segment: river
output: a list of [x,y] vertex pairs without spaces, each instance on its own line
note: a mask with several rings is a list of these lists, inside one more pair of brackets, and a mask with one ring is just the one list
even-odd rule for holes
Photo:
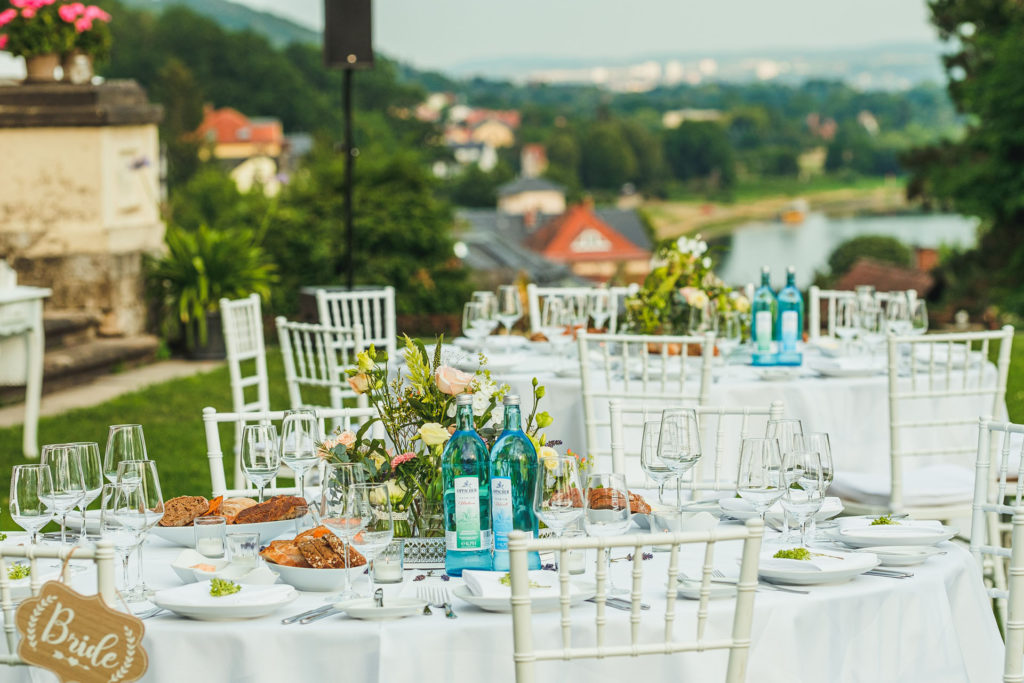
[[975,245],[977,220],[950,214],[935,214],[831,218],[821,213],[809,213],[801,225],[786,225],[779,222],[756,222],[740,226],[728,237],[712,242],[716,273],[727,283],[737,285],[759,281],[760,268],[765,264],[771,268],[773,285],[782,287],[785,268],[792,264],[796,269],[797,286],[804,289],[811,284],[816,270],[826,271],[828,258],[837,246],[852,238],[863,235],[884,235],[894,237],[911,247],[937,248],[941,246],[969,247]]

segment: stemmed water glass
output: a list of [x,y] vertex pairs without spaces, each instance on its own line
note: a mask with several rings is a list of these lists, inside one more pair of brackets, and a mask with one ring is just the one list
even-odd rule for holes
[[590,317],[593,321],[595,329],[601,330],[605,329],[606,323],[612,317],[610,292],[606,289],[601,288],[593,291],[588,295],[587,303],[588,303]]
[[298,409],[286,411],[282,424],[281,443],[281,460],[293,471],[299,490],[299,495],[305,502],[305,476],[319,461],[316,450],[316,445],[321,439],[318,417],[313,409]]
[[807,523],[822,507],[825,488],[821,459],[818,452],[795,449],[785,455],[782,462],[781,479],[783,495],[781,500],[784,511],[795,518],[799,526],[802,547],[807,547]]
[[849,345],[860,334],[860,308],[857,297],[843,297],[836,302],[835,333],[842,343],[844,354],[848,349]]
[[[766,431],[766,437],[776,439],[779,445],[780,456],[784,458],[796,445],[796,437],[803,434],[802,422],[798,419],[789,418],[787,419],[768,420]],[[790,529],[789,517],[783,512],[783,537],[788,538]]]
[[580,481],[578,461],[572,456],[550,456],[541,459],[534,495],[533,508],[539,519],[560,538],[568,527],[576,523],[584,513],[583,492]]
[[51,470],[52,488],[50,499],[50,507],[60,519],[61,533],[61,544],[62,550],[67,543],[66,532],[67,514],[84,500],[86,493],[86,487],[81,458],[78,447],[71,444],[56,444],[44,446],[41,453],[41,463],[47,465]]
[[[819,455],[823,481],[822,496],[824,497],[834,478],[834,468],[828,433],[822,432],[809,432],[804,434],[794,436],[794,450],[804,452],[815,452]],[[816,523],[813,515],[809,521],[810,531],[810,537],[814,538]]]
[[910,307],[910,325],[909,334],[918,335],[922,335],[927,332],[929,325],[929,321],[926,300],[917,298]]
[[138,460],[136,461],[123,461],[118,467],[116,483],[119,490],[114,493],[117,503],[114,508],[114,514],[123,526],[138,536],[137,549],[138,574],[139,580],[125,598],[131,603],[146,600],[149,592],[144,582],[143,548],[147,532],[160,521],[164,514],[164,504],[156,462],[151,460]]
[[129,562],[131,553],[140,543],[141,535],[134,529],[124,525],[116,512],[119,506],[126,509],[129,504],[128,493],[126,487],[115,484],[104,484],[101,491],[100,532],[101,537],[112,542],[116,553],[121,562],[122,573],[121,590],[125,593],[130,592],[132,588],[131,579],[129,573]]
[[484,340],[491,335],[498,326],[499,322],[497,316],[498,308],[497,299],[494,293],[489,291],[473,291],[471,301],[480,304],[483,310],[483,315],[477,324],[485,330]]
[[484,340],[489,333],[484,306],[479,302],[475,301],[471,301],[464,304],[463,310],[462,327],[462,332],[464,336],[470,339],[475,349],[479,352],[483,348]]
[[510,340],[511,330],[514,325],[523,315],[522,303],[518,286],[513,285],[501,285],[497,291],[497,311],[496,318],[506,329],[506,351],[510,348],[511,344]]
[[373,563],[378,554],[390,544],[393,538],[393,516],[388,486],[385,482],[380,484],[360,483],[350,487],[350,495],[354,498],[353,510],[360,520],[361,530],[353,537],[352,542],[367,559],[370,591],[369,597],[373,597],[375,589]]
[[30,538],[33,545],[38,543],[38,532],[52,520],[53,514],[50,501],[52,497],[52,479],[50,467],[43,464],[30,464],[13,466],[10,488],[9,510],[13,521],[30,534]]
[[355,596],[349,572],[350,547],[353,538],[361,529],[361,518],[355,508],[355,499],[349,494],[356,484],[363,483],[365,475],[361,464],[351,463],[329,463],[326,470],[322,490],[320,508],[321,522],[340,539],[345,546],[344,559],[345,565],[344,586],[340,593],[329,598],[327,602],[338,602]]
[[542,311],[541,328],[551,345],[556,356],[561,356],[565,349],[572,340],[571,331],[575,322],[572,307],[567,305],[567,302],[558,297],[550,296],[545,299]]
[[674,408],[663,410],[657,452],[660,459],[676,476],[677,509],[682,510],[683,503],[681,490],[683,475],[695,466],[702,454],[699,433],[699,425],[695,409],[689,408]]
[[659,503],[664,503],[663,499],[665,483],[675,475],[673,470],[658,456],[658,447],[661,431],[661,420],[649,420],[644,422],[643,427],[641,449],[641,467],[648,477],[658,485],[658,491]]
[[261,504],[264,499],[264,490],[267,484],[277,476],[281,462],[278,437],[274,425],[267,423],[244,426],[242,434],[242,444],[240,454],[243,471],[249,481],[258,488],[259,493],[258,498]]
[[718,313],[716,319],[716,343],[724,363],[728,363],[729,358],[735,349],[739,347],[742,340],[742,322],[740,314],[735,311],[724,311]]
[[82,524],[79,536],[79,541],[85,541],[87,534],[87,526],[86,511],[89,505],[100,496],[104,482],[104,475],[102,463],[99,453],[99,448],[97,442],[75,442],[68,445],[75,446],[78,450],[85,487],[85,494],[80,502],[79,506],[82,516]]
[[911,326],[909,304],[907,295],[903,292],[891,292],[885,311],[887,327],[890,333],[898,335],[905,334],[910,330]]
[[[624,474],[608,474],[596,473],[588,476],[584,523],[585,528],[589,536],[611,536],[623,533],[628,529],[631,521],[630,503]],[[609,579],[609,594],[623,594],[626,590],[616,587],[611,578],[611,549],[606,547],[605,552],[606,569]]]
[[740,463],[737,480],[737,492],[741,498],[749,502],[764,523],[766,512],[782,497],[781,480],[782,460],[777,439],[773,438],[750,437],[742,439],[741,446]]
[[109,483],[115,483],[119,464],[124,461],[144,460],[148,459],[147,450],[142,426],[137,424],[127,424],[123,425],[113,425],[109,427],[103,462],[103,472]]

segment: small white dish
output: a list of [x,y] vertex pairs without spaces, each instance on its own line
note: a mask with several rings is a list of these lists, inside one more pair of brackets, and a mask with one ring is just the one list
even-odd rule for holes
[[210,581],[204,581],[159,591],[152,598],[153,603],[180,616],[203,621],[217,621],[258,618],[269,615],[298,598],[298,592],[292,588],[284,586],[260,586],[242,585],[240,591],[231,595],[220,597],[209,596]]
[[[452,590],[452,594],[461,600],[486,611],[507,613],[511,611],[510,597],[488,597],[474,595],[466,585],[457,585]],[[531,597],[531,610],[536,613],[560,610],[560,595],[543,596]],[[597,588],[592,584],[580,584],[573,582],[571,586],[570,597],[570,605],[575,606],[594,596]]]
[[919,565],[935,555],[943,554],[946,552],[934,546],[873,546],[856,550],[856,552],[874,553],[883,567],[902,567]]
[[373,598],[361,598],[335,603],[334,608],[344,612],[350,617],[363,620],[387,620],[398,619],[422,614],[423,610],[427,603],[421,600],[401,597],[384,598],[383,607],[377,607]]
[[934,527],[915,527],[894,525],[883,531],[879,526],[838,529],[832,531],[832,537],[836,540],[855,548],[864,548],[876,546],[933,546],[950,539],[958,533],[957,528],[941,525]]
[[[234,524],[225,526],[228,534],[233,532],[244,533],[258,532],[260,536],[260,544],[266,544],[285,533],[294,534],[296,522],[292,519],[269,522],[246,524]],[[150,534],[177,546],[190,547],[195,547],[195,537],[194,526],[168,527],[157,525],[150,530]]]
[[330,592],[340,590],[345,584],[345,575],[347,571],[351,581],[355,581],[366,569],[366,564],[346,569],[342,568],[336,569],[323,568],[319,569],[313,568],[295,567],[273,564],[268,564],[270,570],[278,573],[282,582],[290,585],[299,590],[309,592]]
[[[845,582],[878,566],[880,561],[872,553],[846,553],[835,551],[823,552],[824,557],[815,558],[811,561],[789,560],[778,560],[772,557],[779,548],[773,547],[761,554],[758,572],[760,578],[773,583],[797,585],[814,585]],[[816,565],[813,560],[820,560],[820,564]]]
[[[699,600],[702,583],[698,580],[679,578],[677,590],[679,597],[692,600]],[[736,586],[733,584],[719,583],[710,583],[709,599],[716,599],[732,597],[736,594]]]
[[214,566],[216,571],[222,569],[228,565],[229,561],[223,558],[217,559],[207,558],[194,550],[188,549],[184,549],[171,564],[172,569],[183,583],[192,583],[199,580],[196,575],[195,565],[202,564]]

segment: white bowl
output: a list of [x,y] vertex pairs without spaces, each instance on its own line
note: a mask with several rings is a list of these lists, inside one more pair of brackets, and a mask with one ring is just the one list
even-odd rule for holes
[[227,566],[230,562],[224,558],[216,559],[208,558],[193,550],[189,549],[184,549],[172,563],[171,567],[183,583],[192,583],[198,580],[195,574],[196,570],[193,567],[198,564],[208,564],[214,566],[219,570]]
[[[269,522],[226,525],[226,533],[258,532],[260,536],[260,544],[266,544],[285,533],[294,535],[296,519]],[[195,547],[195,537],[194,526],[168,527],[157,525],[151,529],[150,534],[175,545],[186,547]]]
[[290,585],[301,591],[314,592],[330,592],[340,590],[344,585],[346,571],[353,582],[367,569],[366,565],[345,569],[321,569],[285,566],[270,563],[268,567],[279,574],[281,581]]

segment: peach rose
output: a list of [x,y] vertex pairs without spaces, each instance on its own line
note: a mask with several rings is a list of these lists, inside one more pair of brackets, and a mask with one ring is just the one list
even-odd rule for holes
[[435,380],[439,390],[443,393],[454,396],[463,393],[474,379],[473,375],[458,370],[449,366],[440,366],[435,373]]
[[359,374],[355,375],[348,378],[348,382],[351,388],[358,394],[363,394],[369,389],[369,378],[364,372]]
[[337,442],[343,445],[347,448],[351,448],[354,444],[356,440],[356,434],[350,431],[343,431],[338,437]]

